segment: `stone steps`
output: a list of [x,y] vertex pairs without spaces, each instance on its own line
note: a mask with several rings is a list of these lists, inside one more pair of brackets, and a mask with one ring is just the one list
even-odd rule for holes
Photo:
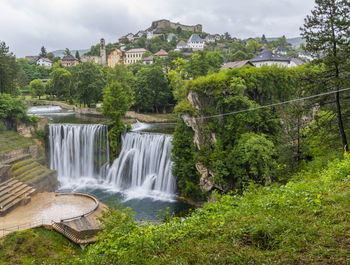
[[10,179],[2,183],[0,183],[0,216],[2,216],[6,214],[15,207],[21,204],[22,203],[26,203],[30,201],[31,196],[35,191],[35,189],[27,185],[26,184],[14,179]]
[[95,241],[95,238],[85,239],[83,240],[77,237],[77,236],[73,231],[72,233],[71,229],[63,224],[59,223],[53,223],[52,228],[53,226],[54,230],[60,233],[75,243],[80,244],[84,244],[91,243]]

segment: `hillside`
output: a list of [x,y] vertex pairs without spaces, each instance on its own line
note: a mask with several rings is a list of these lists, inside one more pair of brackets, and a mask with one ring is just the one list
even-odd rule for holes
[[[189,218],[173,218],[166,222],[158,225],[146,224],[140,227],[130,218],[121,215],[114,221],[117,227],[101,237],[101,241],[91,246],[81,262],[85,264],[229,264],[350,264],[350,157],[348,156],[342,161],[336,160],[321,172],[305,172],[296,176],[294,180],[283,186],[270,186],[264,187],[253,185],[244,192],[243,196],[235,195],[216,196],[216,200],[193,212]],[[110,227],[113,223],[110,218],[106,225]]]
[[[76,51],[78,51],[80,55],[81,56],[90,50],[91,49],[80,49],[78,50],[71,50],[71,54],[74,55],[75,55]],[[58,50],[52,51],[56,57],[59,56],[59,57],[63,57],[65,49],[64,51],[64,49],[62,50]]]
[[[287,42],[291,44],[292,44],[293,49],[294,48],[298,48],[299,47],[301,43],[305,43],[305,40],[303,38],[299,37],[296,37],[292,38],[287,38]],[[267,41],[275,41],[279,38],[275,37],[277,38],[267,38]]]

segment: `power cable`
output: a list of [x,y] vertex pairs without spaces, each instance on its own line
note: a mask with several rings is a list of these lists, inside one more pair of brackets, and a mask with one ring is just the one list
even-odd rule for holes
[[255,110],[257,110],[272,107],[281,105],[285,104],[289,104],[292,103],[306,100],[323,96],[328,95],[334,94],[338,92],[342,92],[350,90],[350,88],[344,88],[346,89],[341,89],[339,90],[326,92],[301,98],[294,99],[287,101],[276,103],[271,104],[248,109],[241,110],[227,113],[201,117],[194,119],[206,119],[218,117],[231,115],[248,112]]

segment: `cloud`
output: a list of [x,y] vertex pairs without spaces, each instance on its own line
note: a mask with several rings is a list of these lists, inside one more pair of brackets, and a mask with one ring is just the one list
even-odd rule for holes
[[101,37],[105,38],[107,42],[115,42],[121,36],[129,32],[135,33],[139,30],[148,28],[152,21],[165,18],[175,22],[186,24],[202,24],[204,31],[212,33],[221,33],[228,32],[233,36],[242,38],[260,36],[264,33],[267,36],[279,36],[284,35],[292,37],[299,35],[299,28],[303,22],[303,18],[309,13],[313,6],[312,1],[296,0],[224,0],[220,1],[206,0],[170,0],[166,1],[160,0],[65,0],[0,0],[0,40],[5,41],[12,51],[18,56],[38,54],[41,46],[45,46],[48,50],[63,49],[67,47],[73,49],[88,48],[98,42]]

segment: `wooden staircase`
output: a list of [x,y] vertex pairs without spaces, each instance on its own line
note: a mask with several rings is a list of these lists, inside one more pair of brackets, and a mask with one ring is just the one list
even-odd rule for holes
[[86,244],[91,243],[96,241],[96,236],[88,238],[88,237],[83,238],[80,236],[84,235],[80,233],[79,232],[74,230],[69,226],[62,222],[54,222],[52,225],[53,229],[60,233],[69,239],[73,242],[79,244]]
[[19,181],[11,178],[4,182],[0,183],[0,216],[3,216],[17,206],[23,203],[27,203],[30,201],[31,197],[35,192],[35,189],[22,182]]

